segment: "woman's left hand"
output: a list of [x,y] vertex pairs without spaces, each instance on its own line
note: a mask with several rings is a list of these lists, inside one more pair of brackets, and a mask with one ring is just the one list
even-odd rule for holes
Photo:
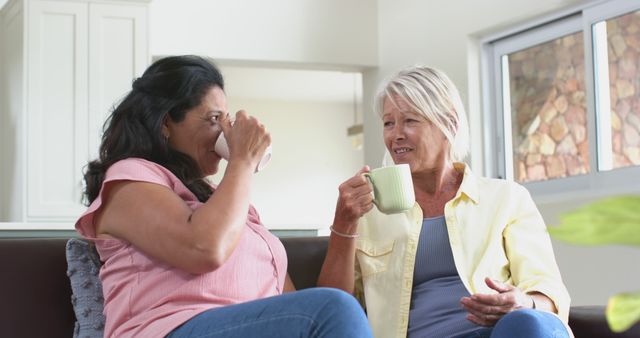
[[469,297],[464,297],[460,300],[462,305],[468,312],[467,319],[479,325],[486,326],[492,326],[504,315],[512,311],[524,308],[533,308],[533,298],[514,286],[496,281],[489,278],[485,278],[485,283],[492,289],[497,291],[497,294],[483,294],[477,293]]

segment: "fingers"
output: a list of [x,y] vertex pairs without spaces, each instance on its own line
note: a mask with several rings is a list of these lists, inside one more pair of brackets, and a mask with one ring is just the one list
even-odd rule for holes
[[360,199],[372,201],[373,197],[371,193],[372,189],[365,181],[365,184],[361,184],[354,186],[345,187],[341,189],[339,188],[340,193],[342,198],[350,200],[353,199]]
[[494,302],[494,304],[490,305],[484,302],[480,302],[473,297],[462,297],[461,302],[462,306],[470,312],[482,314],[487,315],[502,315],[508,313],[508,308],[503,307],[502,304],[498,304],[498,302]]
[[334,225],[340,224],[346,226],[353,226],[359,218],[373,208],[373,199],[372,188],[362,173],[369,172],[369,167],[365,166],[358,171],[355,175],[344,182],[338,187],[339,195],[336,210]]
[[503,307],[484,304],[475,300],[471,297],[463,297],[460,302],[464,309],[468,312],[467,319],[479,325],[488,326],[494,325],[501,317],[509,311]]
[[360,169],[356,174],[355,176],[360,176],[365,173],[370,171],[370,167],[367,165],[366,165]]
[[478,293],[469,297],[475,302],[477,302],[487,306],[511,306],[515,303],[514,300],[513,294],[509,293],[493,294],[482,294]]
[[486,317],[486,318],[475,316],[477,315],[472,314],[468,314],[466,318],[471,321],[478,325],[483,326],[494,326],[496,323],[500,318],[500,317],[495,318],[494,316]]
[[368,181],[366,177],[362,174],[369,172],[370,171],[369,166],[365,165],[367,166],[362,167],[355,175],[346,181],[343,183],[345,183],[354,188],[356,188],[360,187],[364,185],[368,185]]
[[[370,187],[368,180],[363,174],[369,171],[369,166],[364,166],[353,176],[346,181],[341,184],[339,188],[340,192],[346,191],[350,189],[350,188],[354,189],[358,189],[362,187]],[[369,188],[367,193],[369,193],[373,190]]]
[[514,287],[514,286],[504,283],[492,279],[487,277],[485,280],[486,285],[490,288],[499,292],[500,293],[511,291]]
[[255,128],[265,130],[264,126],[256,117],[248,115],[245,110],[240,110],[236,113],[235,118],[232,122],[233,126],[240,129],[249,128]]
[[347,181],[339,187],[339,201],[338,199],[339,208],[352,210],[359,217],[371,209],[373,202],[372,190],[370,186],[366,184],[361,184],[355,187],[351,186],[352,182]]
[[245,112],[247,111],[240,109],[242,110],[237,111],[235,116],[237,120],[238,119],[245,119],[249,117],[249,115]]
[[221,128],[223,133],[226,135],[228,135],[232,127],[231,123],[231,119],[229,115],[230,114],[224,113],[220,115],[220,118],[218,122]]
[[367,180],[363,175],[359,174],[352,177],[343,183],[339,186],[339,190],[340,198],[348,200],[357,199],[361,197],[366,196],[372,201],[373,197],[371,195],[372,189]]
[[499,295],[476,294],[471,297],[480,302],[482,302],[488,305],[499,305],[504,307],[508,307],[512,310],[523,307],[529,307],[530,301],[530,297],[517,287],[512,285],[488,278],[485,278],[485,284],[492,289],[497,291]]
[[252,164],[257,164],[262,157],[266,149],[271,143],[271,135],[267,131],[264,125],[258,121],[255,117],[248,115],[243,109],[236,113],[234,122],[233,123],[228,119],[221,122],[222,127],[228,142],[230,153],[230,160],[235,159],[245,160]]
[[467,318],[471,321],[480,325],[492,325],[504,315],[522,307],[518,305],[517,298],[517,289],[513,289],[504,293],[492,294],[475,294],[470,297],[464,297],[459,301],[463,307],[469,314]]
[[487,326],[494,325],[501,317],[510,312],[522,308],[519,304],[518,299],[522,293],[519,289],[514,286],[494,280],[485,277],[485,282],[488,287],[498,292],[497,294],[485,294],[477,293],[469,297],[463,297],[460,302],[463,307],[468,313],[467,319],[479,325]]

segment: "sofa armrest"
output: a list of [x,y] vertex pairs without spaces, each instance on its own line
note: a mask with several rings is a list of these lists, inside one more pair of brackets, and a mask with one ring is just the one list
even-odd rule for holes
[[576,338],[588,337],[609,338],[636,338],[640,337],[640,324],[637,324],[628,330],[622,333],[613,333],[609,328],[605,316],[605,306],[572,306],[570,311],[569,324]]
[[71,290],[69,280],[66,274],[67,266],[65,255],[66,238],[52,239],[33,238],[25,239],[7,238],[0,240],[0,290],[1,303],[0,308],[0,337],[49,337],[53,338],[72,337],[75,319],[71,300]]

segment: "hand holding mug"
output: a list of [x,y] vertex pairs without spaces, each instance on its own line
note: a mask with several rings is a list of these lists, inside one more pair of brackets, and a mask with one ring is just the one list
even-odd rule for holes
[[358,219],[371,210],[374,204],[382,212],[388,214],[400,213],[412,208],[415,203],[415,196],[409,164],[396,165],[369,170],[368,166],[363,167],[358,173],[339,186],[339,194],[333,226],[350,230],[357,226]]
[[346,233],[354,233],[359,218],[373,208],[373,202],[372,189],[367,180],[363,175],[369,171],[369,167],[365,166],[353,176],[339,186],[339,195],[337,203],[334,221],[334,227]]
[[224,116],[220,122],[223,131],[218,138],[215,145],[215,152],[227,161],[236,160],[242,160],[247,161],[255,167],[255,173],[264,168],[271,158],[271,137],[262,124],[255,117],[249,116],[245,111],[241,110],[236,113],[235,121],[232,121],[228,116]]

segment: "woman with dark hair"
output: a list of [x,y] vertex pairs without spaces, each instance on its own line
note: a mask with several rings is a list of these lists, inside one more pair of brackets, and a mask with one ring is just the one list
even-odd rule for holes
[[[228,115],[222,75],[211,62],[197,56],[177,56],[162,59],[151,65],[140,78],[134,81],[132,90],[115,109],[107,122],[100,149],[99,159],[89,163],[85,176],[86,186],[85,196],[91,205],[76,223],[76,229],[84,237],[94,242],[103,263],[100,273],[105,301],[105,337],[271,337],[275,336],[318,337],[370,337],[370,331],[363,311],[351,296],[341,291],[321,288],[281,294],[295,289],[288,277],[286,254],[280,241],[262,226],[258,214],[249,201],[254,170],[270,143],[270,135],[259,121],[242,111],[237,112],[233,125]],[[214,150],[214,143],[222,132],[227,140],[230,155],[226,171],[218,187],[209,183],[205,177],[217,173],[220,157]]]

